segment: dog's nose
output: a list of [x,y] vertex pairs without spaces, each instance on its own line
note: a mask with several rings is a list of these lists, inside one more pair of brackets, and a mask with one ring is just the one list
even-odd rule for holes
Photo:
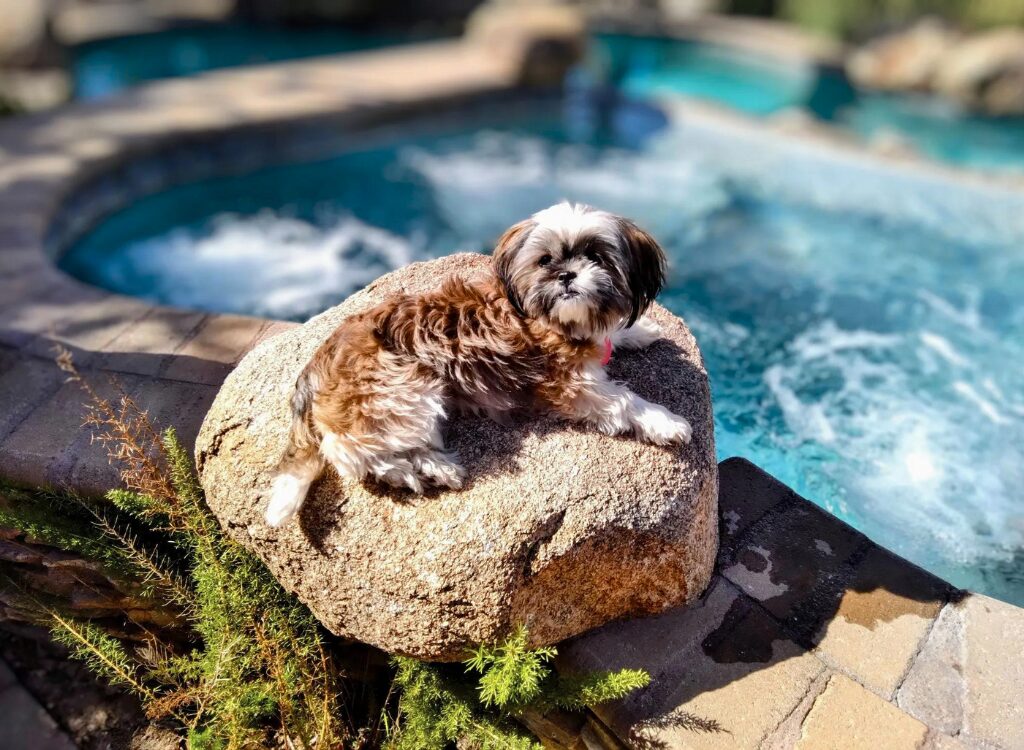
[[557,277],[564,285],[568,285],[576,278],[577,274],[571,271],[562,271]]

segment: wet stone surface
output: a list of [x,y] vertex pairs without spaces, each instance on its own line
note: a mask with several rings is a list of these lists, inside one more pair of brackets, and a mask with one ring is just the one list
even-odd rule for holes
[[1024,676],[1024,663],[1018,643],[1024,642],[1024,610],[960,591],[882,548],[742,459],[730,459],[719,464],[722,549],[714,582],[699,601],[652,618],[614,623],[563,645],[559,666],[565,672],[640,666],[652,675],[652,684],[626,699],[597,708],[597,714],[620,738],[640,747],[792,749],[797,748],[1024,748],[1024,713],[1017,698]]

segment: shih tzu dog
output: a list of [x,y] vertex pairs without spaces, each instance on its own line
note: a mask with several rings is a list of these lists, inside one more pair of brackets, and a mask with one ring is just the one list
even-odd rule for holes
[[272,526],[281,526],[297,513],[309,489],[328,462],[343,476],[361,480],[368,477],[420,493],[425,483],[460,489],[466,472],[442,443],[442,422],[453,410],[468,410],[498,418],[514,409],[537,408],[612,435],[630,433],[657,445],[690,441],[691,427],[685,419],[637,396],[622,384],[609,379],[604,369],[613,348],[643,348],[660,337],[656,324],[641,317],[664,285],[666,259],[655,239],[628,220],[587,206],[561,203],[507,229],[493,253],[493,278],[471,284],[453,276],[431,293],[399,296],[344,321],[320,348],[298,378],[291,401],[293,420],[289,446],[275,476],[265,520]]

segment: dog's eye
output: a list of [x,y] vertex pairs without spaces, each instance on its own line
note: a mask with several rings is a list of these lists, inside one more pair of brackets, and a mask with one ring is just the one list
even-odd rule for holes
[[600,257],[598,253],[595,249],[590,248],[585,251],[585,257],[590,261],[596,264],[600,265]]
[[549,254],[545,254],[539,259],[538,264],[540,266],[547,266],[552,260],[552,256]]

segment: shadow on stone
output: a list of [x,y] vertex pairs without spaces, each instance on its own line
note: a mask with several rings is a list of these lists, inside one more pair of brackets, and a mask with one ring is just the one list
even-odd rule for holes
[[[893,696],[938,613],[946,603],[958,601],[964,593],[875,544],[855,530],[804,499],[744,459],[730,459],[720,464],[721,548],[714,581],[700,600],[655,617],[615,623],[570,641],[558,663],[562,670],[644,668],[652,675],[652,684],[622,701],[599,708],[598,714],[621,738],[643,738],[652,747],[688,746],[707,726],[730,733],[732,747],[756,747],[767,741],[780,725],[829,668],[846,671],[883,696]],[[698,716],[705,723],[674,720],[686,716]]]

